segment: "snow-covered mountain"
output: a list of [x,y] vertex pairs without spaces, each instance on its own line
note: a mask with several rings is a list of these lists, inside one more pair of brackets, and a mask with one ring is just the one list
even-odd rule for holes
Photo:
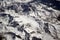
[[54,0],[0,0],[0,40],[60,40],[60,1]]

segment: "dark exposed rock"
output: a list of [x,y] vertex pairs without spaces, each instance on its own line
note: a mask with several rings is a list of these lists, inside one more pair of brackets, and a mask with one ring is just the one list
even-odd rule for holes
[[0,36],[0,40],[6,40],[6,39],[1,33]]
[[19,24],[15,21],[13,22],[11,22],[11,26],[13,27],[17,27]]
[[9,10],[13,10],[17,13],[18,13],[18,9],[17,11],[18,6],[16,5],[9,5],[11,6],[7,6],[8,11]]
[[9,19],[9,23],[12,22],[13,18],[11,15],[8,15]]
[[25,35],[25,40],[30,40],[30,36],[28,32],[25,30],[24,29]]
[[0,24],[2,23],[1,21]]
[[26,12],[31,11],[28,5],[24,5],[24,4],[20,6],[23,8],[23,12]]
[[1,8],[0,7],[0,12],[5,12],[5,9]]
[[9,9],[14,10],[16,10],[17,6],[15,5],[10,5],[12,6],[7,6],[8,11]]
[[48,23],[44,23],[45,25],[44,29],[46,33],[50,33],[48,25]]
[[57,18],[58,21],[60,21],[60,14]]
[[18,27],[18,31],[24,32],[22,31],[24,31],[23,28],[24,30],[24,25],[20,26],[22,27]]
[[11,32],[8,32],[4,34],[10,34],[14,37],[13,38],[17,37],[21,39],[21,37],[20,36],[15,34],[16,33]]
[[4,17],[4,16],[8,15],[4,13],[0,13],[0,16]]
[[34,37],[33,36],[32,40],[42,40],[42,39]]

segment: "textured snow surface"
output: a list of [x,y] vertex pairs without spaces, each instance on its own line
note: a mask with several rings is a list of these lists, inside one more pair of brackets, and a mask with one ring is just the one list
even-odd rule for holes
[[58,5],[57,5],[52,2],[53,0],[48,1],[48,0],[43,1],[45,0],[41,1],[43,0],[0,0],[0,40],[60,40],[60,8],[58,7],[59,3],[59,1],[55,0],[56,1],[53,1],[57,3],[58,1]]

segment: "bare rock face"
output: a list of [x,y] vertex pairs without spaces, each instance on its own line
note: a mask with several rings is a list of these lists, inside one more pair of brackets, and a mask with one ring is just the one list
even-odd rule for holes
[[[49,0],[51,1],[45,0],[0,0],[0,40],[60,40],[60,10],[58,6],[59,5],[60,5],[59,1],[55,0]],[[53,3],[57,3],[57,5],[55,4]]]

